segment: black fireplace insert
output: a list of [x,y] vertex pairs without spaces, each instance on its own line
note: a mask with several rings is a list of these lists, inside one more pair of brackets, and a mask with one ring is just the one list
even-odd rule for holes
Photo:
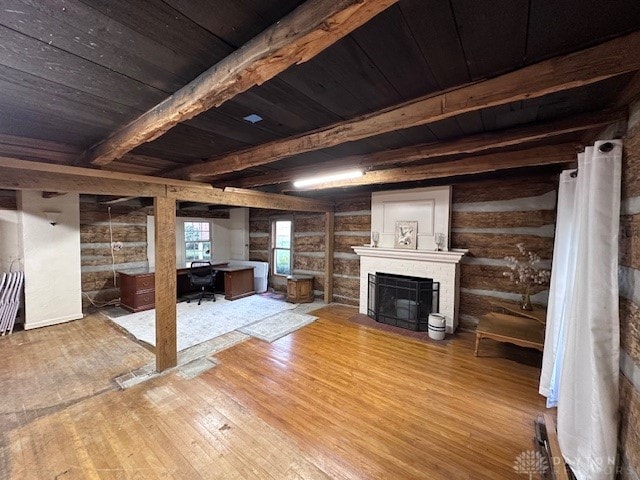
[[367,312],[368,316],[379,322],[407,329],[418,331],[427,331],[429,314],[439,312],[439,282],[434,282],[433,279],[381,273],[369,274],[368,295],[368,307]]

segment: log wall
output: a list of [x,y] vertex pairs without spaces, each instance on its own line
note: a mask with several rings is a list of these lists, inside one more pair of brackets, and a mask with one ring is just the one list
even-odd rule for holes
[[[293,273],[312,275],[314,279],[314,295],[318,297],[322,296],[324,291],[324,231],[325,225],[324,214],[304,213],[294,213],[290,214],[280,211],[261,209],[250,209],[250,260],[261,261],[270,261],[270,226],[272,218],[287,216],[293,218],[293,258],[292,263]],[[269,273],[269,287],[276,291],[286,292],[286,278],[282,276],[276,276]]]
[[6,190],[0,190],[0,209],[9,210],[17,210],[17,198],[16,191]]
[[[461,267],[461,286],[460,319],[462,328],[474,329],[479,316],[491,310],[490,299],[495,298],[519,301],[521,292],[519,287],[502,275],[508,269],[504,256],[518,254],[517,243],[523,243],[526,249],[538,253],[548,267],[551,262],[555,224],[556,193],[558,176],[546,174],[541,176],[534,176],[459,184],[454,186],[453,191],[451,247],[456,248],[469,248],[469,255]],[[335,210],[334,257],[334,288],[333,301],[353,305],[359,304],[359,259],[350,246],[368,243],[370,239],[371,217],[371,194],[340,196]],[[317,297],[323,292],[324,250],[324,217],[320,214],[294,214],[294,273],[313,274]],[[250,256],[252,260],[269,261],[269,233],[270,219],[281,212],[252,209],[250,217]],[[533,288],[533,301],[546,306],[548,287]],[[285,279],[271,276],[269,284],[273,289],[285,291]]]
[[[543,261],[542,266],[550,267],[553,249],[558,175],[515,177],[454,185],[453,190],[451,248],[469,248],[469,253],[463,260],[461,267],[461,284],[459,318],[461,328],[474,329],[480,316],[493,310],[490,301],[495,298],[519,302],[522,292],[521,287],[502,274],[508,270],[505,256],[519,256],[517,245],[522,243],[526,250],[537,253]],[[548,286],[537,286],[532,289],[532,301],[545,306],[548,298]]]
[[[370,193],[365,195],[345,196],[337,201],[335,212],[333,274],[333,301],[357,306],[359,294],[359,259],[350,246],[369,242],[371,217]],[[317,298],[322,297],[324,292],[324,278],[325,256],[324,250],[325,220],[324,214],[302,213],[292,213],[294,224],[293,273],[313,275],[314,279],[314,293]],[[250,213],[250,260],[269,261],[269,232],[271,219],[284,214],[280,211],[252,209]],[[277,291],[286,291],[286,278],[270,275],[269,286]]]
[[640,101],[631,110],[628,132],[624,139],[622,177],[622,206],[621,210],[619,262],[620,266],[620,333],[621,353],[619,446],[621,462],[620,478],[637,480],[640,476],[640,296],[635,290],[634,285],[640,277]]
[[359,259],[350,246],[362,245],[370,242],[371,223],[371,194],[362,194],[360,195],[346,196],[336,199],[335,218],[334,251],[334,273],[333,277],[334,285],[333,300],[337,302],[357,306],[359,302],[359,278],[360,274]]
[[[113,270],[147,267],[147,236],[146,217],[153,214],[153,207],[141,205],[139,200],[111,205],[111,231],[109,227],[109,209],[107,205],[101,204],[94,195],[80,195],[80,227],[83,310],[92,305],[101,305],[118,299],[120,295],[117,274],[114,276]],[[178,209],[176,217],[214,218],[229,218],[229,209],[208,210],[204,209]],[[113,260],[111,254],[111,239],[123,243],[123,249],[113,252]]]
[[[137,203],[128,205],[118,204],[111,206],[111,217],[112,237],[109,228],[109,211],[107,206],[99,203],[95,196],[80,195],[81,274],[82,278],[83,310],[92,304],[101,305],[119,298],[120,294],[116,276],[112,271],[147,266],[147,237],[146,218],[151,212],[150,207],[144,207]],[[123,249],[113,252],[113,260],[111,254],[111,239],[123,243]]]

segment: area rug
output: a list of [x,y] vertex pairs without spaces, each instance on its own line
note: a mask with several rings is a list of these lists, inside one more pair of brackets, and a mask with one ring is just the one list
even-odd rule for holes
[[269,298],[281,300],[283,300],[287,297],[284,293],[278,292],[266,292],[258,294],[264,297]]
[[[256,295],[232,301],[219,299],[215,302],[206,301],[199,305],[195,302],[189,303],[183,302],[177,304],[177,347],[180,351],[211,339],[254,323],[278,313],[293,309],[296,305]],[[139,340],[155,346],[155,309],[121,316],[106,314],[112,321],[127,331]]]
[[318,318],[310,315],[298,313],[291,311],[288,311],[276,314],[262,320],[240,329],[240,332],[247,334],[267,342],[272,342],[288,334],[313,322]]

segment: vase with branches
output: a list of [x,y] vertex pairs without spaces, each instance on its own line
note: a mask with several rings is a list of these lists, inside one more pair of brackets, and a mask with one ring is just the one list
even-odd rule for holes
[[531,290],[532,285],[548,285],[550,277],[550,271],[540,266],[541,259],[539,255],[525,249],[523,243],[518,243],[517,247],[520,254],[517,256],[508,256],[504,257],[508,264],[509,271],[503,272],[503,276],[510,278],[515,284],[522,287],[522,299],[521,308],[524,310],[533,310],[530,298]]

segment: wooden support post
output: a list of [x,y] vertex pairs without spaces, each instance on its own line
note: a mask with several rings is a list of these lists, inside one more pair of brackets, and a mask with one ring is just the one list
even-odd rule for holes
[[156,319],[156,370],[160,372],[177,365],[176,271],[176,237],[175,233],[176,213],[176,202],[174,198],[156,197],[154,203],[155,229],[155,297]]
[[334,241],[334,212],[325,212],[325,257],[324,280],[324,302],[328,304],[332,302],[333,292],[333,263]]

